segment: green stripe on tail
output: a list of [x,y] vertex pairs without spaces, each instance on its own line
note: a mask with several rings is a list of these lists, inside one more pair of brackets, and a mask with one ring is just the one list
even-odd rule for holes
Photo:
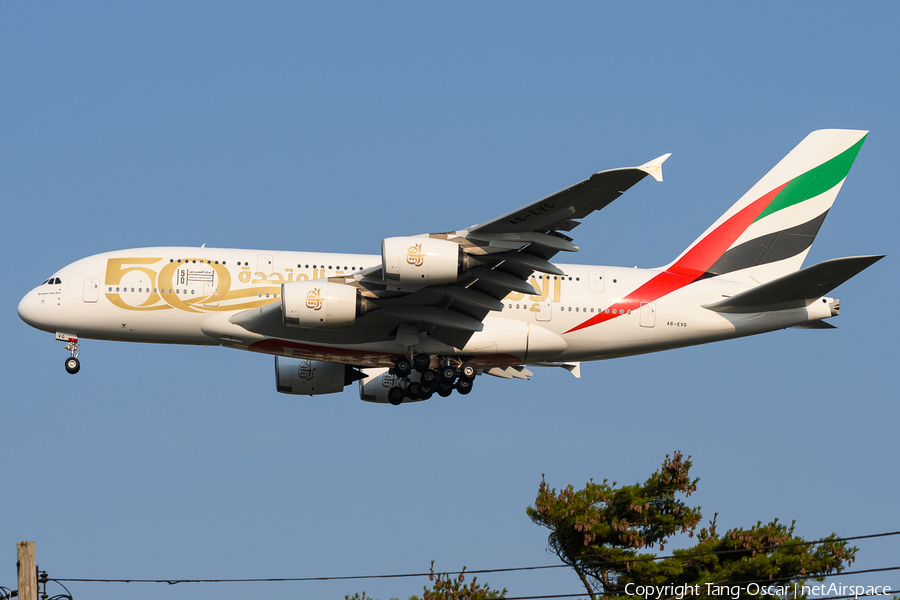
[[797,204],[807,199],[815,197],[827,191],[845,179],[867,136],[866,134],[855,144],[842,153],[828,161],[793,179],[784,188],[761,213],[754,222],[761,220],[768,215]]

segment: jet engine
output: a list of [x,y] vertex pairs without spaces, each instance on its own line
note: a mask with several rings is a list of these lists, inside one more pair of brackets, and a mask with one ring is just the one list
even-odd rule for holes
[[340,392],[349,384],[364,377],[361,372],[349,365],[305,359],[298,359],[275,356],[276,388],[279,393],[302,395],[319,395]]
[[406,284],[416,284],[423,285],[457,282],[460,274],[464,273],[468,267],[468,256],[459,244],[450,241],[423,237],[396,237],[382,239],[383,274],[386,280]]
[[285,325],[306,328],[325,328],[349,325],[364,314],[366,309],[366,301],[357,288],[340,283],[335,283],[320,279],[308,281],[296,281],[282,284],[282,312]]

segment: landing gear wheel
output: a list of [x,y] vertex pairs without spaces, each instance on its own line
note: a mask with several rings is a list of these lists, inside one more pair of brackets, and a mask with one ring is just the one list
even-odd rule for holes
[[466,379],[460,379],[456,385],[456,389],[461,395],[465,395],[471,392],[473,387],[473,381]]
[[429,370],[431,361],[431,358],[428,354],[420,353],[414,356],[413,361],[413,367],[417,372],[423,373]]
[[421,383],[417,382],[411,382],[407,388],[407,396],[412,400],[417,400],[421,398],[422,394],[422,387]]
[[401,357],[395,361],[393,369],[393,373],[400,377],[406,377],[411,371],[411,364],[409,360],[405,357]]
[[403,401],[405,395],[403,389],[399,386],[393,386],[388,392],[388,399],[390,403],[395,406],[400,405]]
[[437,381],[438,377],[438,373],[433,370],[428,370],[423,372],[420,379],[423,386],[431,386]]
[[428,391],[424,391],[420,396],[420,400],[429,400],[432,396],[434,391],[430,390],[426,390]]
[[453,390],[452,384],[442,383],[437,389],[438,395],[445,398],[450,396],[452,394]]
[[80,369],[80,361],[75,357],[70,357],[65,360],[65,367],[66,371],[70,374],[76,374]]
[[456,369],[452,366],[445,366],[440,369],[440,376],[442,380],[452,382],[456,378],[457,374]]
[[460,378],[471,382],[476,377],[477,373],[477,369],[472,365],[467,363],[462,366],[460,370]]

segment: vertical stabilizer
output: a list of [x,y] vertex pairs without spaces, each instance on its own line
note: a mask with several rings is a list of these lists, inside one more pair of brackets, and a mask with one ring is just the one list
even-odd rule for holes
[[666,267],[667,271],[694,278],[718,276],[750,283],[766,283],[800,268],[864,141],[868,132],[855,130],[819,130],[810,134],[770,171],[671,264]]

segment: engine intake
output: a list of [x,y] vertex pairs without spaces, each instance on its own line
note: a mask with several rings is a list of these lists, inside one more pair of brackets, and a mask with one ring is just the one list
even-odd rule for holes
[[366,314],[366,301],[357,288],[340,283],[335,283],[320,279],[315,280],[290,282],[282,284],[282,304],[283,322],[289,326],[307,328],[323,328],[344,326],[353,324],[356,318]]
[[468,268],[468,256],[459,244],[450,241],[423,237],[396,237],[382,239],[382,249],[383,271],[386,280],[407,284],[429,285],[455,282]]
[[281,393],[300,395],[319,395],[340,392],[348,385],[357,380],[361,379],[365,376],[350,365],[305,359],[298,359],[275,356],[276,390]]

